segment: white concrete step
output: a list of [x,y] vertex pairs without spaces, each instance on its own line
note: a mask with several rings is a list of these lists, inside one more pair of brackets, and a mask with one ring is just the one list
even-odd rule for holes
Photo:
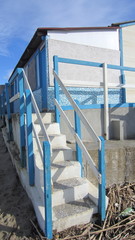
[[[52,149],[52,153],[51,162],[55,164],[56,163],[68,161],[75,161],[75,155],[73,153],[72,149],[68,147],[60,147],[62,148],[57,147],[57,148]],[[35,161],[37,161],[42,163],[44,161],[41,158],[40,154],[38,150],[38,147],[36,143],[36,142],[35,138],[33,141],[34,145],[34,153]]]
[[88,198],[84,198],[84,199],[71,202],[67,204],[63,204],[58,206],[53,207],[53,229],[59,231],[61,231],[75,225],[85,224],[90,222],[93,215],[93,214],[97,213],[97,208],[92,201]]
[[[44,124],[48,135],[53,134],[60,134],[60,127],[58,123],[46,123]],[[42,132],[41,128],[39,124],[34,124],[35,129],[37,134],[40,136],[42,136]]]
[[64,162],[52,163],[51,168],[52,181],[54,182],[68,179],[79,177],[81,176],[81,167],[79,162],[75,161],[66,161]]
[[[78,179],[81,175],[81,167],[79,162],[75,161],[64,161],[66,162],[62,162],[54,164],[51,165],[51,171],[52,181],[54,182],[69,179],[76,177],[78,177]],[[43,164],[39,161],[35,161],[35,182],[37,187],[42,187],[44,186],[43,173]]]
[[89,184],[88,180],[84,178],[78,177],[80,178],[75,178],[63,180],[57,182],[53,182],[53,186],[52,201],[52,206],[56,206],[76,200],[84,198],[88,194]]
[[[53,182],[52,193],[52,205],[53,207],[56,206],[80,199],[84,198],[84,197],[88,196],[89,182],[88,180],[84,178],[78,177],[79,178],[75,178],[63,180],[57,182]],[[42,186],[38,183],[40,182],[36,182],[36,186],[42,200],[44,199],[44,187],[40,187]]]
[[[43,123],[50,123],[55,122],[55,114],[53,113],[41,113],[41,115]],[[32,119],[34,123],[39,123],[37,119],[37,116],[34,112],[32,115]]]
[[53,148],[53,152],[52,157],[51,159],[52,163],[62,162],[68,160],[75,160],[75,158],[73,158],[73,150],[70,148],[66,146],[62,147],[63,146],[58,147],[60,146]]
[[62,147],[66,147],[67,146],[66,141],[66,136],[62,134],[52,134],[48,136],[50,137],[49,138],[53,149],[55,148]]
[[[66,136],[61,134],[53,134],[49,135],[49,140],[50,138],[51,145],[53,149],[64,147],[66,147]],[[38,148],[37,143],[35,137],[33,137],[33,143],[34,153]],[[39,136],[39,139],[42,147],[43,140],[44,142],[45,140],[43,136]]]

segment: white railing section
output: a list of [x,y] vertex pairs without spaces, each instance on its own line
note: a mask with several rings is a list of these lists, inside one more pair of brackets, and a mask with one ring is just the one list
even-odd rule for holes
[[92,137],[94,141],[97,145],[99,148],[100,150],[101,148],[101,141],[99,137],[97,135],[92,127],[87,120],[83,114],[80,110],[80,109],[72,98],[70,94],[67,90],[59,77],[56,73],[57,72],[53,71],[54,76],[57,80],[61,88],[65,94],[71,104],[80,118],[82,122],[88,131],[88,132]]
[[[60,106],[57,100],[55,98],[54,102],[57,108],[62,115],[65,121],[65,122],[70,130],[70,131],[74,137],[77,143],[81,149],[84,155],[92,170],[95,176],[98,180],[98,181],[101,185],[102,180],[101,179],[101,175],[97,169],[95,164],[93,160],[87,150],[81,139],[75,131],[73,126],[72,125],[64,112]],[[83,123],[87,130],[89,134],[93,137],[94,141],[100,150],[101,150],[101,141],[98,136],[97,136],[95,132],[88,122],[83,114],[75,102],[70,95],[70,94],[67,90],[62,82],[54,70],[54,77],[57,79],[58,83],[65,94],[69,101],[80,118],[80,119]]]
[[69,129],[71,133],[74,137],[77,143],[82,150],[84,155],[92,170],[94,174],[98,180],[98,181],[101,185],[101,175],[98,171],[94,162],[87,150],[81,139],[75,131],[74,128],[64,112],[60,106],[57,100],[55,98],[54,103],[58,109],[62,116]]
[[19,91],[18,93],[9,99],[10,104],[11,103],[18,99],[19,99],[20,96]]

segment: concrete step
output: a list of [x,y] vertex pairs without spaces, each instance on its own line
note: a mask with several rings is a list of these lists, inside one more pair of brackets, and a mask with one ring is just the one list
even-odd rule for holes
[[66,136],[62,134],[52,134],[48,136],[50,137],[49,138],[53,149],[55,148],[62,147],[66,147],[67,146],[66,143]]
[[[50,123],[55,122],[55,114],[53,113],[41,113],[41,115],[43,123]],[[33,112],[32,117],[33,122],[38,124],[39,123],[37,119],[37,115],[34,113]]]
[[[75,161],[75,155],[73,153],[72,149],[71,149],[68,147],[60,147],[62,148],[57,147],[57,148],[52,149],[52,153],[51,162],[55,164],[56,163],[68,161]],[[42,165],[43,160],[41,158],[40,154],[38,150],[38,145],[37,147],[36,139],[33,139],[34,147],[34,155],[35,161],[37,161],[41,163]]]
[[81,167],[79,162],[75,161],[66,161],[64,162],[52,163],[51,168],[52,181],[54,182],[64,180],[73,178],[78,177],[82,176],[81,175]]
[[[50,138],[51,145],[53,149],[64,147],[66,147],[66,136],[61,134],[53,134],[49,135],[49,140]],[[33,141],[34,153],[38,148],[35,137],[33,135]],[[43,140],[44,142],[45,140],[43,136],[39,136],[39,139],[42,147]]]
[[97,213],[97,208],[93,202],[88,198],[83,198],[85,199],[70,202],[66,204],[64,204],[57,206],[53,207],[53,228],[54,230],[61,231],[75,225],[85,224],[90,222],[93,214]]
[[[60,134],[60,127],[58,123],[46,123],[44,124],[48,135],[51,134]],[[36,132],[39,136],[42,136],[42,132],[41,128],[39,124],[34,124]]]
[[72,149],[66,146],[63,147],[63,146],[58,147],[60,146],[53,148],[53,152],[52,157],[51,159],[52,163],[62,162],[68,160],[75,160],[74,156],[73,158],[73,153]]
[[[81,199],[87,196],[88,196],[89,182],[88,180],[84,178],[78,177],[79,178],[74,178],[62,180],[57,182],[53,182],[52,193],[52,206],[56,206],[67,203],[71,201],[75,201],[79,199]],[[36,189],[37,187],[40,196],[43,202],[44,196],[44,187],[42,186],[41,185],[39,181],[35,181]]]
[[[55,165],[54,162],[51,166],[51,171],[52,181],[54,182],[69,179],[76,177],[78,177],[79,178],[81,174],[81,167],[79,162],[75,161],[67,161],[63,162],[57,163]],[[44,186],[43,173],[43,164],[39,161],[35,161],[35,182],[37,186],[38,187],[42,187]]]
[[78,177],[80,178],[73,178],[59,181],[55,182],[53,182],[53,186],[52,201],[52,206],[56,206],[73,201],[84,198],[88,194],[89,184],[88,180],[84,178]]

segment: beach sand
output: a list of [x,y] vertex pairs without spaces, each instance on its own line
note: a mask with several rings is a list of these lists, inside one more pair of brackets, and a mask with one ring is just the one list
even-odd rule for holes
[[37,239],[34,233],[32,224],[30,220],[34,221],[35,223],[36,219],[32,205],[32,204],[22,186],[20,182],[15,169],[12,164],[9,153],[8,152],[2,136],[2,132],[0,130],[0,240],[18,240],[22,239],[27,240],[25,239],[33,240]]

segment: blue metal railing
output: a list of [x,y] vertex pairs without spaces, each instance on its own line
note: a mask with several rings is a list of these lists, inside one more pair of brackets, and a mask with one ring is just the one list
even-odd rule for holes
[[[51,184],[51,147],[49,139],[38,108],[31,89],[27,78],[23,69],[17,69],[10,80],[8,84],[6,84],[3,93],[0,97],[0,118],[4,118],[6,114],[7,119],[9,132],[9,140],[11,140],[12,133],[11,114],[11,104],[18,99],[19,101],[19,106],[20,128],[20,147],[21,167],[24,168],[28,166],[29,185],[34,187],[35,183],[35,173],[33,143],[33,138],[32,133],[36,134],[32,120],[32,105],[34,109],[42,131],[44,138],[45,136],[45,140],[43,143],[43,149],[41,146],[40,141],[37,135],[35,136],[41,155],[43,161],[44,181],[44,192],[45,214],[45,235],[48,239],[52,239],[52,207]],[[19,92],[11,97],[9,95],[9,88],[11,88],[11,84],[16,80],[16,76],[19,83]],[[26,147],[27,149],[27,155],[28,163],[26,163]],[[26,131],[24,130],[26,126]]]
[[[81,61],[69,59],[63,59],[59,58],[56,56],[54,56],[54,82],[55,102],[54,100],[55,105],[55,109],[56,121],[60,123],[60,115],[61,113],[64,118],[64,119],[68,126],[71,132],[74,136],[76,141],[76,152],[77,160],[80,162],[81,166],[81,176],[83,176],[83,168],[82,153],[83,153],[90,165],[93,171],[93,172],[97,178],[99,183],[98,192],[98,209],[101,217],[101,221],[105,220],[106,204],[106,181],[105,160],[105,144],[104,146],[105,141],[103,137],[98,137],[95,132],[94,130],[89,124],[80,109],[79,106],[78,102],[74,101],[62,82],[58,76],[58,63],[60,62],[77,64],[91,66],[91,64],[91,63],[87,62]],[[81,134],[80,121],[82,121],[87,130],[90,134],[98,146],[99,151],[98,152],[98,171],[92,159],[84,145],[81,139]],[[68,119],[67,118],[59,104],[59,84],[62,91],[63,91],[74,110],[75,122],[75,130],[74,130],[72,125]],[[98,66],[102,66],[102,64],[98,64]],[[92,65],[94,65],[94,63],[92,63]]]
[[[104,69],[105,64],[103,63],[94,62],[78,60],[75,59],[61,58],[57,56],[54,56],[54,83],[55,103],[55,113],[56,121],[60,123],[60,113],[62,114],[65,120],[71,131],[72,133],[72,125],[70,125],[62,109],[59,104],[59,85],[64,93],[65,93],[71,105],[71,107],[75,112],[75,129],[76,133],[80,136],[78,137],[81,138],[80,119],[81,115],[77,115],[81,112],[76,111],[76,107],[75,103],[76,102],[71,100],[70,95],[63,84],[58,76],[58,70],[59,72],[58,64],[60,63],[73,64],[83,66],[88,66],[102,68]],[[100,141],[100,146],[98,152],[98,169],[99,173],[101,176],[101,182],[99,182],[99,186],[98,190],[99,194],[98,203],[98,207],[102,222],[105,218],[106,206],[106,189],[105,191],[106,184],[105,155],[105,141],[103,137],[99,137]],[[135,68],[121,66],[109,64],[106,64],[106,69],[120,70],[122,73],[122,79],[125,79],[124,71],[126,71],[135,72]],[[81,164],[82,168],[83,167],[82,160],[82,152],[80,151],[81,147],[80,148],[77,142],[76,144],[76,151],[77,159]],[[122,88],[126,88],[125,84],[125,80],[124,82],[122,81],[117,87]],[[108,103],[107,101],[105,104],[104,102],[104,108],[106,103],[107,105]],[[105,78],[104,85],[107,80]],[[106,93],[103,94],[107,94],[107,91]],[[79,107],[78,103],[77,106]],[[75,135],[74,131],[73,134]],[[125,99],[125,97],[122,98]]]

